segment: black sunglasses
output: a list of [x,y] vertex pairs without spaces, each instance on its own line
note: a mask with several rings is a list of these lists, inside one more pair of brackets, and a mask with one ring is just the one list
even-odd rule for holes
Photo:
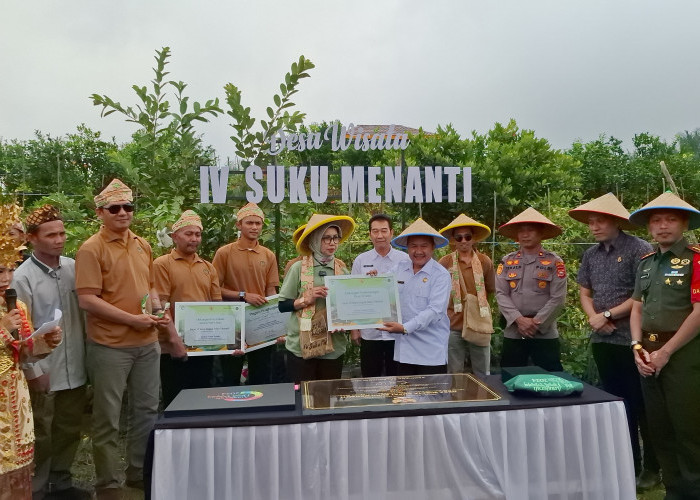
[[114,215],[118,214],[123,208],[126,213],[134,212],[134,205],[129,203],[130,204],[117,205],[113,205],[106,207],[104,207],[109,213]]
[[464,235],[455,235],[454,238],[457,242],[467,241],[471,241],[473,236],[471,234],[468,234]]

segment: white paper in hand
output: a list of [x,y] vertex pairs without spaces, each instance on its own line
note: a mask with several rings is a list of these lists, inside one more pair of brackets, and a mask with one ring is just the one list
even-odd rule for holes
[[60,320],[62,317],[62,310],[56,309],[54,313],[54,319],[41,325],[37,330],[35,330],[29,338],[41,336],[47,333],[59,324]]

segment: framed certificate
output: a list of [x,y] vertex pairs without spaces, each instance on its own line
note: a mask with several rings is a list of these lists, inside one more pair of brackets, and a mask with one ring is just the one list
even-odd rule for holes
[[401,315],[397,284],[394,275],[363,276],[351,275],[325,276],[325,286],[329,289],[327,299],[327,318],[329,331],[340,329],[346,330],[382,327],[384,322],[390,321],[401,323]]
[[229,354],[239,347],[245,328],[245,303],[233,302],[175,302],[176,332],[183,340],[189,356]]
[[253,306],[248,304],[245,310],[245,326],[244,333],[241,338],[242,349],[247,352],[256,350],[276,343],[277,338],[286,335],[287,329],[286,325],[292,312],[282,313],[278,310],[279,295],[274,295],[266,298],[268,302],[261,306]]

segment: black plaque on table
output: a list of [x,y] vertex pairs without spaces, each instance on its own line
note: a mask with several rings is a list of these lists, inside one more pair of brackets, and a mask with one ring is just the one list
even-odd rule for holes
[[315,381],[305,381],[302,386],[302,410],[304,414],[361,412],[366,411],[391,411],[441,407],[446,408],[491,405],[507,405],[508,401],[471,374],[442,374],[440,375],[427,375],[363,378]]
[[295,409],[295,397],[294,384],[290,383],[279,384],[221,387],[182,390],[164,411],[164,416],[168,417],[223,413],[230,413],[264,411],[282,411]]

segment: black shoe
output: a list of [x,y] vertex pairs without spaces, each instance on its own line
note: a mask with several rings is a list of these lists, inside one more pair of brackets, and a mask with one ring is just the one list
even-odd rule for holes
[[92,499],[92,495],[89,491],[75,487],[71,487],[63,490],[55,491],[49,493],[45,495],[45,500],[88,500]]
[[144,490],[144,483],[143,479],[138,479],[140,480],[126,480],[125,485],[129,488]]
[[657,472],[653,472],[645,469],[636,479],[636,485],[637,489],[642,490],[646,490],[652,488],[657,485],[660,484],[661,480],[660,474]]

